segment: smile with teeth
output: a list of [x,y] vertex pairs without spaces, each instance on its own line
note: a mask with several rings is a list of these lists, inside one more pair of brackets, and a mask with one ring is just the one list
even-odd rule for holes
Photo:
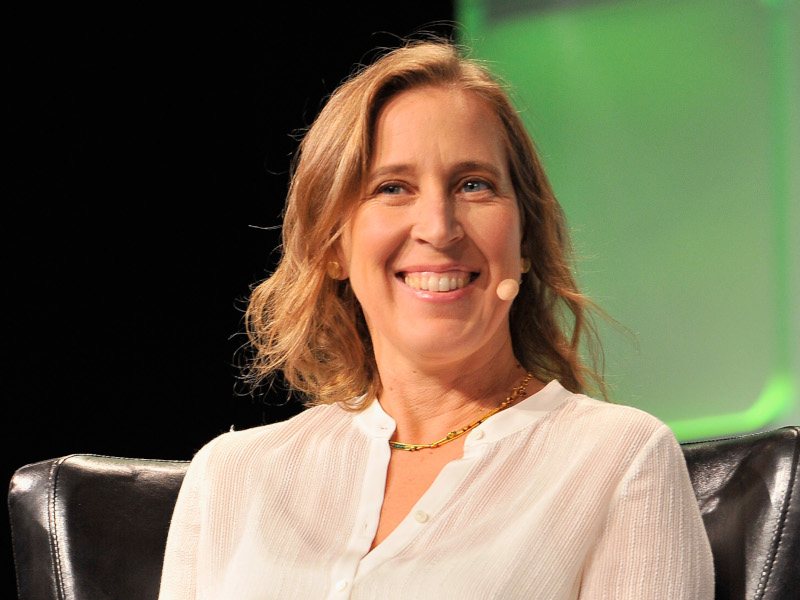
[[461,271],[455,271],[440,273],[431,272],[411,273],[401,273],[400,276],[404,283],[413,289],[437,292],[447,292],[463,288],[477,275]]

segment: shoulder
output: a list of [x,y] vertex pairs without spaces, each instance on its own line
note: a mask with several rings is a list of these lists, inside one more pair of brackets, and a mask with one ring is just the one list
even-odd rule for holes
[[582,394],[571,394],[569,401],[565,403],[564,409],[558,417],[573,427],[606,431],[612,434],[624,433],[649,435],[667,426],[660,419],[650,413],[635,407],[627,405],[598,400]]
[[680,453],[678,443],[669,427],[656,416],[635,407],[598,400],[582,394],[574,394],[565,390],[566,401],[549,416],[548,429],[558,433],[557,439],[570,448],[571,455],[581,455],[585,457],[603,457],[606,461],[620,465],[631,465],[638,456],[648,453],[654,446],[667,447],[674,455],[676,448]]
[[208,442],[197,452],[191,463],[201,463],[206,470],[225,470],[234,464],[240,466],[253,462],[274,459],[283,454],[293,454],[293,449],[313,447],[316,441],[341,435],[351,429],[353,413],[336,404],[318,406],[304,410],[293,417],[284,421],[237,431],[230,431],[219,435]]

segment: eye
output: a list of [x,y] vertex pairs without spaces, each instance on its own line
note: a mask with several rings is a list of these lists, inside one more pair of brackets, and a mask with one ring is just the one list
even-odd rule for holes
[[406,190],[402,184],[394,182],[391,182],[380,185],[377,189],[375,194],[398,195],[404,192]]
[[491,185],[487,182],[481,179],[470,179],[465,181],[462,185],[461,189],[463,192],[472,193],[489,191],[493,189]]

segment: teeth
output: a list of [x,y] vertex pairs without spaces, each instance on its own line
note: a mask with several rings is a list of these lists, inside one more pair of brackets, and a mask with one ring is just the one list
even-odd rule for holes
[[469,281],[469,276],[465,274],[456,275],[452,274],[411,274],[404,277],[405,284],[415,289],[438,292],[447,292],[465,287]]

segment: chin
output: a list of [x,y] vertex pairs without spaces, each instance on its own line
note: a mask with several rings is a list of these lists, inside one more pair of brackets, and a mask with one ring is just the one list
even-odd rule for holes
[[459,359],[478,351],[484,345],[468,336],[464,336],[463,325],[456,327],[433,327],[427,330],[424,335],[420,335],[410,339],[407,336],[404,345],[407,349],[408,354],[419,357],[427,361],[434,360],[446,361]]

